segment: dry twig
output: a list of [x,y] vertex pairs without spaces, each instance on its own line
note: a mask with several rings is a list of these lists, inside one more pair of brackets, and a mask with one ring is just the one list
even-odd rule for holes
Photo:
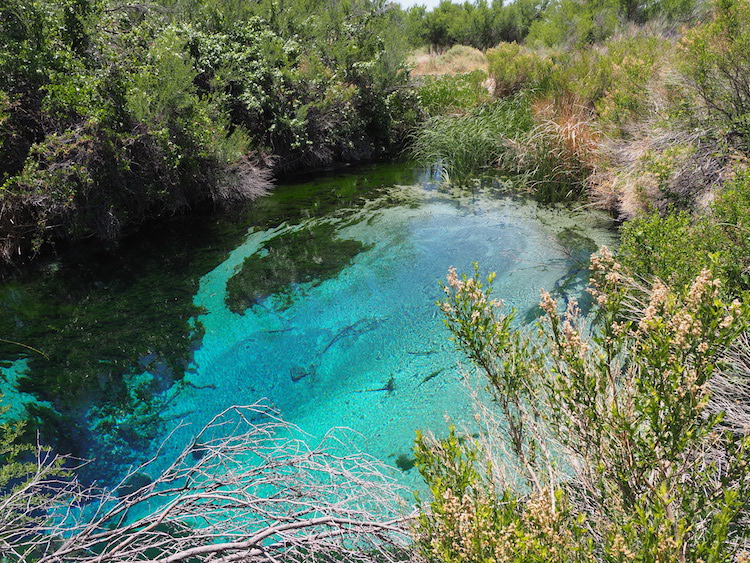
[[298,429],[282,420],[264,404],[230,408],[213,419],[167,468],[151,481],[142,476],[154,468],[159,455],[131,471],[114,490],[83,489],[73,478],[50,477],[58,461],[49,456],[38,458],[38,471],[0,504],[0,552],[23,561],[33,554],[39,563],[80,563],[142,561],[176,562],[183,561],[393,561],[406,559],[408,529],[398,486],[384,474],[381,463],[364,454],[351,452],[345,431],[335,428],[314,448],[309,447]]

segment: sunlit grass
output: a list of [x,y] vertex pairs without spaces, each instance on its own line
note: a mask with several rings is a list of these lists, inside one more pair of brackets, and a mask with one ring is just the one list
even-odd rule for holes
[[433,117],[413,137],[412,156],[418,161],[426,165],[438,163],[442,165],[445,180],[457,185],[465,184],[472,177],[488,167],[501,165],[501,161],[508,155],[510,148],[509,141],[529,130],[532,125],[531,114],[528,101],[522,97],[516,97],[481,106],[470,112],[463,115],[446,115]]

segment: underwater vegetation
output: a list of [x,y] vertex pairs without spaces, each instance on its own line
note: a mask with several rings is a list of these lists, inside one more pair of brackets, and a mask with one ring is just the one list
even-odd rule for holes
[[284,294],[294,284],[311,283],[315,285],[334,277],[360,253],[368,248],[360,241],[338,238],[337,233],[337,225],[326,223],[309,223],[303,228],[274,237],[265,243],[260,251],[246,258],[241,267],[227,282],[226,305],[232,312],[241,314],[247,309],[273,294]]
[[[85,457],[91,455],[90,448],[106,444],[98,458],[111,456],[114,465],[148,446],[161,429],[160,408],[165,396],[183,376],[193,350],[201,341],[203,328],[195,319],[202,309],[192,303],[199,278],[224,259],[226,241],[232,241],[242,230],[227,224],[220,227],[194,216],[189,222],[183,219],[125,242],[116,255],[80,250],[0,286],[0,332],[38,351],[7,342],[0,342],[0,367],[18,372],[18,390],[30,394],[41,402],[26,406],[30,419],[27,432],[41,431],[43,440],[64,451]],[[25,360],[25,368],[19,369],[15,362]],[[210,237],[213,245],[197,244]]]

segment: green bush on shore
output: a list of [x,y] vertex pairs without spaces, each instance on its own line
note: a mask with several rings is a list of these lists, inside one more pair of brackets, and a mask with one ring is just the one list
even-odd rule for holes
[[94,237],[110,242],[143,221],[206,203],[255,197],[269,188],[271,175],[339,163],[371,160],[398,151],[419,113],[415,97],[403,88],[407,79],[400,42],[395,36],[391,14],[376,2],[361,0],[348,4],[309,6],[301,0],[286,7],[305,13],[305,25],[281,18],[272,2],[241,7],[222,1],[200,4],[178,1],[133,8],[94,0],[14,0],[0,8],[0,193],[4,211],[0,221],[0,255],[6,260],[26,258],[54,240]]
[[418,434],[415,448],[416,464],[431,493],[416,525],[417,546],[428,561],[454,562],[515,561],[733,561],[745,552],[747,532],[748,459],[750,443],[745,422],[749,406],[731,394],[732,377],[742,377],[725,353],[747,327],[748,311],[739,301],[728,302],[720,299],[720,284],[706,268],[684,288],[671,289],[657,278],[651,285],[635,278],[605,249],[592,259],[593,281],[590,289],[598,306],[596,323],[590,327],[573,300],[564,311],[544,292],[540,306],[544,314],[533,329],[518,328],[492,294],[492,274],[484,285],[476,268],[473,277],[448,271],[445,300],[439,303],[456,346],[466,354],[479,372],[491,403],[481,409],[479,438],[458,436],[454,429],[442,441]]

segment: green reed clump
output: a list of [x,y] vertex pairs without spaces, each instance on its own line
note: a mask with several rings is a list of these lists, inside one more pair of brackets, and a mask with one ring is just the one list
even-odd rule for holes
[[438,164],[442,166],[444,180],[459,185],[466,184],[470,178],[488,167],[501,165],[509,152],[509,140],[530,129],[532,122],[528,100],[520,96],[481,106],[466,114],[437,116],[432,118],[414,135],[411,153],[414,159],[426,165]]

